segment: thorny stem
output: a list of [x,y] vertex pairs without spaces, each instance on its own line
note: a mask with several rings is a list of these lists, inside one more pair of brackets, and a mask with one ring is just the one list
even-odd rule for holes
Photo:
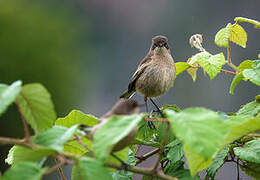
[[18,108],[18,110],[21,116],[24,128],[25,134],[25,138],[26,142],[28,142],[29,144],[30,140],[30,134],[28,125],[24,116],[19,105],[17,99],[16,102],[15,102]]

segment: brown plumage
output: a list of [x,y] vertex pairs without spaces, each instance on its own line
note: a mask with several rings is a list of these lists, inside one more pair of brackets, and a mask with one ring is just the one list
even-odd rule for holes
[[[121,99],[112,107],[113,108],[100,118],[100,122],[96,125],[95,125],[91,131],[90,136],[92,139],[94,135],[97,129],[98,129],[107,122],[112,115],[128,115],[135,114],[139,113],[139,109],[140,110],[138,102],[132,99]],[[131,143],[135,138],[137,134],[137,125],[129,134],[118,142],[113,148],[112,152],[115,152],[121,150],[127,146],[131,144]]]
[[152,39],[152,44],[150,49],[148,53],[144,59],[140,63],[136,71],[130,80],[127,91],[124,92],[119,98],[128,98],[132,96],[136,91],[144,95],[145,102],[149,97],[157,97],[163,94],[172,86],[176,76],[176,70],[172,56],[171,56],[167,38],[163,36],[157,36]]

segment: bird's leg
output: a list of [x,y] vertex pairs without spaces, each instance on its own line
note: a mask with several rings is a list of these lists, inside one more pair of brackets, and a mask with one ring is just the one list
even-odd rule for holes
[[[147,124],[150,129],[156,129],[156,128],[153,122],[149,121],[148,120]],[[146,107],[146,112],[149,114],[148,110],[147,97],[144,97],[144,99]]]
[[150,97],[150,100],[156,108],[159,113],[160,114],[162,118],[166,118],[165,117],[161,110],[160,109]]
[[130,165],[126,163],[116,155],[113,153],[111,153],[111,157],[112,156],[119,161],[124,168],[124,170],[127,170],[127,167],[131,166]]

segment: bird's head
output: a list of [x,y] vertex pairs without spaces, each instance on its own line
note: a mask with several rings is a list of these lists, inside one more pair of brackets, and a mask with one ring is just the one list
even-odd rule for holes
[[152,39],[152,43],[151,48],[150,50],[154,52],[156,54],[161,54],[163,55],[169,53],[170,51],[168,44],[168,38],[164,36],[158,35],[160,36],[156,36]]

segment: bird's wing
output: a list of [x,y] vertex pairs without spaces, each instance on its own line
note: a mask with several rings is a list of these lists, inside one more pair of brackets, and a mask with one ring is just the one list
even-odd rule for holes
[[149,56],[147,56],[142,60],[138,66],[137,70],[136,71],[133,75],[131,79],[130,80],[128,87],[128,92],[135,91],[135,86],[136,82],[138,79],[142,74],[152,60],[151,56],[147,55]]

